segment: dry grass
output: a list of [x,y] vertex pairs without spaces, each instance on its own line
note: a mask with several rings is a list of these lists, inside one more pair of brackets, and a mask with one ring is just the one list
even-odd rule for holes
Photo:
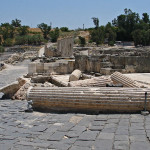
[[41,28],[29,28],[29,32],[37,32],[42,33],[40,29]]

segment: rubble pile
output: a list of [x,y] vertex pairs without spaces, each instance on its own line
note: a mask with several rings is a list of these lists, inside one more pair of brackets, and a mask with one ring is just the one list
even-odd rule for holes
[[31,85],[31,84],[32,83],[28,82],[26,83],[16,92],[12,98],[13,100],[17,99],[18,100],[25,100],[26,98],[27,91],[28,89]]

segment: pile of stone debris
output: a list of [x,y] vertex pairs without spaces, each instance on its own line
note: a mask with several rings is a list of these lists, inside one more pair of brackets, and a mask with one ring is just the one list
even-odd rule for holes
[[78,87],[122,87],[141,88],[145,87],[146,86],[141,85],[135,81],[118,72],[113,73],[111,76],[103,76],[97,77],[90,75],[85,74],[83,73],[79,70],[75,70],[69,75],[56,75],[46,76],[40,75],[34,76],[30,78],[20,78],[15,82],[0,89],[0,92],[4,93],[3,98],[8,98],[21,100],[25,100],[26,98],[27,91],[31,86],[34,87]]

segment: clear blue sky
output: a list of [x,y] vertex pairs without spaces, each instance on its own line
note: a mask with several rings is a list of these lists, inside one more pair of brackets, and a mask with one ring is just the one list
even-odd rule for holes
[[52,22],[52,27],[61,27],[66,26],[70,28],[71,29],[77,29],[78,27],[82,28],[83,24],[85,24],[85,28],[92,27],[93,27],[92,17],[98,17],[100,21],[100,25],[104,25],[108,22],[110,22],[115,18],[122,13],[123,13],[125,8],[129,8],[133,11],[138,12],[141,16],[143,12],[147,12],[150,16],[150,0],[0,0],[1,1],[0,8],[0,23],[9,22],[14,19],[16,18],[21,20],[22,21],[22,25],[28,25],[32,27],[36,27],[38,23],[39,24],[43,22],[49,24]]

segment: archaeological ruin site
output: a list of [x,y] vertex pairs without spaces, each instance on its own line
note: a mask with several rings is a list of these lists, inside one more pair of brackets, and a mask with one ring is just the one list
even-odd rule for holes
[[73,112],[80,113],[78,112],[89,113],[128,113],[132,112],[133,113],[150,110],[150,102],[149,92],[150,82],[135,78],[134,73],[150,73],[150,47],[141,47],[137,48],[131,47],[99,47],[100,48],[92,47],[74,47],[73,37],[66,37],[68,38],[59,39],[56,45],[50,45],[46,44],[43,49],[44,49],[42,56],[35,56],[28,65],[28,73],[17,81],[2,88],[0,90],[3,94],[2,99],[6,99],[10,98],[15,99],[33,101],[33,110],[48,112]]

